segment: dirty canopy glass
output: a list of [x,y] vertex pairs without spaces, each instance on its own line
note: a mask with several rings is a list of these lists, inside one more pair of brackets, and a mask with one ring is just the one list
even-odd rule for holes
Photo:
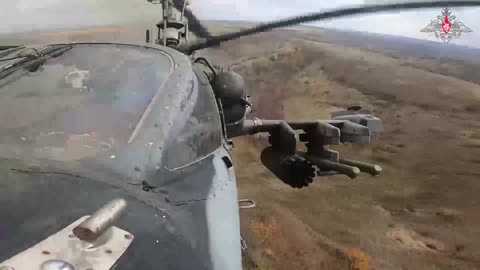
[[[160,85],[169,75],[172,63],[168,56],[157,50],[125,45],[86,45],[76,45],[58,57],[48,59],[37,71],[33,72],[21,69],[0,80],[0,120],[2,124],[0,131],[0,157],[24,159],[28,157],[63,161],[76,160],[93,156],[103,151],[126,144],[132,132]],[[0,61],[0,66],[6,63]]]

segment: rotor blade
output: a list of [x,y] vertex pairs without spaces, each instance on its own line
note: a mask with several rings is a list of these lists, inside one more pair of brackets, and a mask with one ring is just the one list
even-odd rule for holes
[[236,32],[215,36],[212,38],[198,42],[187,44],[183,47],[182,51],[189,54],[197,50],[203,49],[220,45],[221,43],[239,38],[245,36],[267,31],[277,28],[290,26],[308,22],[324,20],[333,18],[344,17],[353,15],[373,13],[386,11],[415,9],[422,8],[444,8],[445,6],[454,7],[480,6],[480,1],[471,1],[443,1],[421,2],[416,2],[389,4],[371,5],[365,5],[336,9],[288,18],[272,22],[260,24],[252,28],[246,29]]
[[18,48],[22,46],[20,45],[0,45],[0,51],[14,48]]
[[[197,37],[206,39],[210,39],[213,37],[209,32],[207,29],[193,13],[192,11],[185,7],[184,14],[185,17],[187,18],[189,30],[190,31],[196,35]],[[184,7],[184,2],[188,0],[174,0],[174,5],[177,10],[181,12]]]
[[210,39],[213,37],[207,29],[198,19],[192,12],[191,10],[187,9],[185,9],[184,16],[187,18],[190,31],[200,38]]

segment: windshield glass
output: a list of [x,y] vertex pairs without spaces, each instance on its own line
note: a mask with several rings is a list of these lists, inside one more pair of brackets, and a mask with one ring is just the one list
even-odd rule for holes
[[143,114],[150,101],[168,75],[172,65],[170,58],[158,50],[147,49],[120,45],[78,45],[54,58],[51,58],[36,71],[32,72],[21,69],[0,80],[0,121],[2,125],[0,132],[0,156],[7,158],[17,157],[22,158],[26,157],[45,158],[56,160],[75,160],[94,155],[98,152],[126,144],[133,130]]

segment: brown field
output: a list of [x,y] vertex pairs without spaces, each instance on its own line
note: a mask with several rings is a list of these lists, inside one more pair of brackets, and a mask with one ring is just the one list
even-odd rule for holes
[[322,32],[279,30],[273,32],[243,39],[223,45],[221,50],[209,51],[211,56],[229,64],[246,78],[254,105],[254,116],[273,119],[285,118],[291,120],[328,118],[331,111],[357,104],[361,105],[365,111],[383,118],[385,131],[371,146],[337,146],[345,157],[381,164],[384,170],[383,175],[373,178],[365,175],[355,181],[342,176],[319,178],[306,189],[293,189],[276,179],[259,161],[260,149],[255,138],[236,139],[234,154],[240,197],[257,201],[257,208],[242,210],[242,233],[249,246],[244,262],[246,269],[458,269],[480,269],[480,200],[477,194],[480,188],[480,87],[476,82],[480,59],[474,59],[467,65],[477,67],[471,70],[461,61],[429,59],[425,60],[409,56],[387,55],[379,51],[344,47],[339,44],[322,42]]
[[[347,145],[336,147],[344,157],[377,163],[383,166],[383,175],[376,177],[363,176],[355,180],[340,176],[319,178],[306,189],[293,189],[276,179],[260,162],[260,147],[256,137],[235,139],[234,158],[240,197],[255,200],[258,207],[241,211],[242,235],[249,245],[244,257],[244,269],[349,269],[353,270],[388,269],[396,270],[441,269],[480,270],[480,92],[480,58],[469,61],[450,59],[423,58],[406,54],[387,53],[378,48],[350,47],[331,41],[329,31],[305,29],[301,31],[279,30],[230,42],[215,50],[209,50],[205,53],[218,63],[230,66],[245,77],[254,103],[254,116],[273,119],[326,119],[331,111],[353,105],[361,105],[366,111],[384,119],[385,132],[370,146],[355,146]],[[68,39],[82,38],[85,33],[81,31],[70,35]],[[117,38],[116,34],[106,30],[104,32]]]

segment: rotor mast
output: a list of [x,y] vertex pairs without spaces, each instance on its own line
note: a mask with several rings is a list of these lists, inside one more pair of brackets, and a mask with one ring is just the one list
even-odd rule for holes
[[[183,0],[182,10],[180,11],[176,9],[173,0],[147,0],[153,4],[162,4],[162,17],[161,21],[156,24],[157,28],[157,38],[154,43],[161,45],[175,48],[180,45],[188,41],[188,23],[184,14],[186,8],[189,3],[188,0]],[[146,41],[149,42],[149,37]],[[147,37],[150,35],[147,33]]]

